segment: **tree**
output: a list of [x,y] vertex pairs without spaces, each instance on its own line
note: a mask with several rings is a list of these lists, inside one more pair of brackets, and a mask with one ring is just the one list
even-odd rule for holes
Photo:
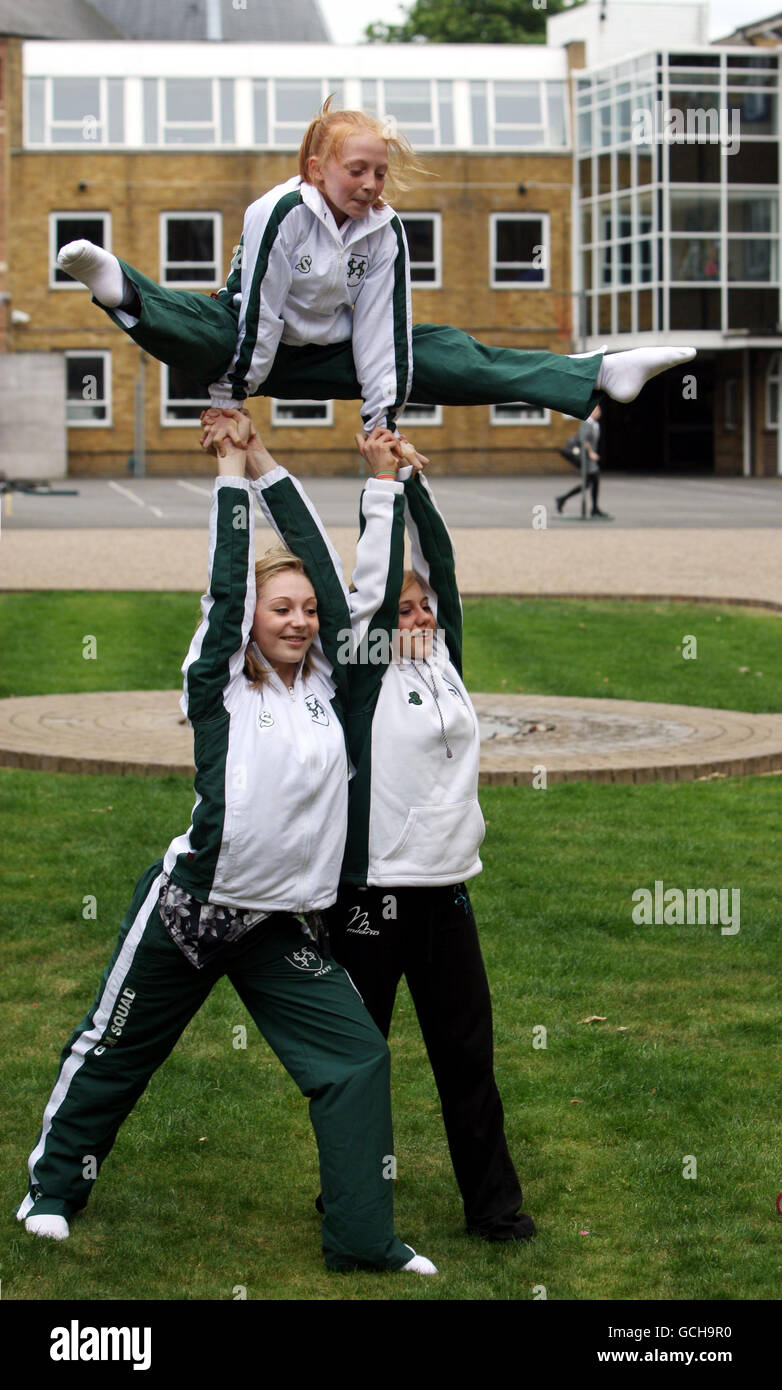
[[547,17],[585,2],[582,0],[415,0],[400,25],[390,25],[379,21],[369,24],[363,33],[370,42],[409,42],[417,40],[444,43],[545,43]]

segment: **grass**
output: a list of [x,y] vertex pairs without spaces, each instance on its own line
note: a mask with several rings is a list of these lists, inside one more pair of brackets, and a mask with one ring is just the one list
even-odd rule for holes
[[[7,829],[3,899],[3,1114],[0,1183],[6,1216],[0,1225],[0,1271],[4,1299],[232,1299],[241,1285],[250,1299],[525,1300],[543,1283],[550,1299],[770,1299],[778,1296],[776,1193],[779,1187],[778,927],[782,896],[773,845],[778,819],[777,779],[613,787],[587,784],[484,789],[486,871],[472,889],[494,999],[497,1065],[511,1148],[540,1234],[529,1247],[488,1247],[465,1238],[434,1086],[408,993],[401,989],[391,1037],[397,1158],[397,1228],[443,1270],[437,1281],[325,1273],[319,1251],[316,1156],[304,1102],[225,981],[216,988],[122,1130],[88,1207],[65,1246],[31,1241],[9,1215],[24,1191],[24,1165],[55,1075],[59,1050],[93,994],[137,875],[187,821],[193,793],[187,779],[86,778],[8,771],[0,773],[0,800]],[[739,886],[742,930],[729,938],[715,926],[634,926],[631,892],[657,879],[669,886]],[[97,898],[97,921],[81,918],[86,893]],[[233,1048],[234,1027],[248,1024],[246,1050]],[[697,1178],[683,1178],[685,1156],[696,1156]]]
[[[465,601],[465,669],[467,685],[473,690],[659,701],[761,712],[777,709],[782,676],[781,618],[774,612],[724,606],[604,601],[508,599]],[[0,697],[92,690],[178,688],[181,682],[180,667],[198,616],[198,598],[186,594],[43,592],[0,595],[0,648],[4,656]],[[695,659],[684,657],[687,636],[696,638]],[[85,638],[95,637],[95,659],[84,657],[92,648]]]
[[[497,1068],[510,1146],[540,1235],[528,1247],[489,1247],[465,1237],[435,1090],[409,995],[401,988],[391,1036],[397,1159],[397,1229],[443,1270],[439,1280],[325,1273],[320,1255],[315,1148],[302,1098],[250,1021],[227,981],[220,982],[124,1126],[89,1205],[66,1245],[30,1240],[10,1214],[24,1193],[24,1167],[66,1038],[92,998],[137,876],[187,824],[194,794],[188,780],[82,777],[0,770],[3,851],[0,1101],[0,1274],[4,1299],[233,1299],[242,1287],[250,1299],[397,1301],[527,1300],[542,1283],[550,1300],[769,1300],[778,1296],[779,1105],[778,968],[782,891],[778,871],[778,779],[770,777],[704,783],[483,789],[486,872],[471,885],[494,1000]],[[473,689],[637,698],[761,710],[775,707],[782,671],[776,614],[699,605],[472,600],[466,604],[466,678]],[[183,594],[14,594],[0,597],[5,695],[103,689],[174,687],[198,611],[195,599]],[[739,887],[742,930],[729,938],[714,926],[635,926],[631,893],[658,880],[668,887]],[[680,648],[686,634],[697,636],[697,661],[684,661]],[[97,638],[97,660],[81,656],[87,635]],[[234,1049],[234,1029],[248,1024],[246,1049]],[[82,917],[86,895],[96,898],[97,920]],[[697,1178],[683,1177],[687,1155],[696,1156]]]

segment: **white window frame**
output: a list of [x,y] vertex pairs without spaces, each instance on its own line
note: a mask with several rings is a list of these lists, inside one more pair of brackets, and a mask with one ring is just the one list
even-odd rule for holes
[[112,252],[112,213],[88,209],[79,210],[61,210],[50,212],[49,217],[49,288],[59,291],[78,291],[89,293],[88,289],[81,281],[75,280],[64,282],[57,281],[55,277],[57,266],[56,258],[58,253],[57,234],[57,224],[60,219],[70,218],[81,221],[88,219],[103,221],[104,232],[103,239],[103,249]]
[[[333,400],[318,401],[305,399],[287,400],[272,398],[271,411],[271,427],[276,428],[321,428],[333,426]],[[280,418],[280,408],[294,408],[298,406],[310,407],[314,405],[325,407],[325,415],[323,419],[304,418],[300,419],[290,418]]]
[[[552,124],[549,112],[549,83],[556,83],[562,87],[562,79],[529,78],[473,79],[477,82],[485,81],[486,116],[488,144],[478,143],[473,136],[471,143],[474,148],[480,150],[491,149],[500,152],[522,149],[545,151],[553,150],[564,151],[570,148],[572,141],[570,126],[570,101],[566,84],[564,84],[563,97],[565,143],[554,143],[552,139]],[[541,122],[507,123],[496,121],[496,94],[495,87],[497,83],[504,85],[524,85],[535,83],[539,86]],[[496,131],[518,131],[519,139],[513,142],[496,142]],[[527,132],[540,132],[542,139],[525,143],[523,135]]]
[[[440,111],[441,106],[439,84],[445,82],[451,82],[451,101],[453,118],[455,123],[455,106],[456,102],[453,79],[449,78],[427,78],[417,74],[405,77],[400,75],[388,79],[371,77],[361,78],[365,85],[374,84],[375,96],[368,104],[370,108],[375,110],[381,120],[391,119],[397,121],[400,129],[403,133],[412,125],[420,131],[425,128],[431,131],[431,140],[422,139],[419,133],[412,142],[423,149],[444,148],[453,148],[453,142],[445,143],[442,138]],[[394,82],[403,81],[429,83],[429,120],[407,122],[399,118],[394,111],[386,89],[387,81]]]
[[106,419],[100,419],[71,421],[67,416],[68,406],[73,402],[69,401],[66,394],[66,428],[71,429],[110,428],[113,422],[112,417],[112,365],[111,354],[110,350],[92,349],[69,349],[64,351],[66,360],[102,358],[103,362],[104,394],[102,399],[91,404],[104,406],[106,411]]
[[[203,74],[192,74],[193,79],[211,83],[211,119],[200,121],[188,121],[168,120],[166,113],[167,107],[166,82],[183,80],[181,74],[170,73],[158,79],[157,124],[157,145],[161,148],[179,151],[201,147],[214,148],[221,146],[221,109],[219,85],[219,78],[207,76]],[[175,129],[198,129],[211,126],[214,136],[213,140],[194,141],[182,144],[164,139],[168,127]]]
[[[404,226],[409,221],[432,221],[434,230],[433,242],[434,250],[434,278],[430,280],[417,280],[412,277],[412,267],[414,263],[411,257],[411,286],[413,290],[442,289],[442,214],[438,212],[427,212],[416,210],[412,211],[397,212]],[[416,262],[421,265],[428,265],[428,262]]]
[[[765,428],[769,430],[779,430],[780,395],[782,391],[782,359],[779,352],[773,352],[769,359],[764,378],[765,414],[766,419]],[[777,418],[773,420],[771,412],[771,392],[770,388],[772,384],[776,384]]]
[[[77,74],[61,74],[43,78],[44,86],[43,92],[44,104],[43,118],[44,132],[43,141],[33,141],[30,132],[30,104],[28,83],[32,80],[41,80],[38,75],[26,78],[24,85],[24,141],[27,148],[66,150],[75,147],[85,150],[108,147],[112,149],[124,148],[127,138],[127,118],[124,104],[126,97],[126,86],[123,80],[123,141],[108,141],[109,114],[108,77],[84,74],[84,80],[94,80],[98,81],[99,111],[94,113],[102,132],[100,138],[85,139],[83,121],[69,121],[55,120],[53,116],[54,102],[54,82]],[[75,132],[71,141],[54,141],[51,133],[56,129],[65,129],[69,127]]]
[[[161,284],[173,288],[202,289],[208,287],[219,287],[223,284],[222,267],[222,216],[221,212],[192,210],[183,211],[177,210],[159,213],[159,259]],[[213,230],[215,275],[213,279],[171,280],[167,278],[168,261],[167,256],[167,229],[169,220],[178,221],[187,221],[195,219],[212,220]]]
[[[417,429],[422,428],[439,427],[443,425],[443,408],[441,404],[431,405],[419,405],[415,403],[408,403],[397,419],[397,423],[404,426],[412,426]],[[409,412],[424,410],[434,412],[429,416],[416,418]]]
[[[550,269],[550,250],[551,246],[550,227],[550,214],[545,212],[528,213],[508,212],[492,212],[490,216],[490,273],[489,280],[490,288],[503,291],[537,291],[551,288]],[[541,240],[538,244],[544,248],[543,278],[538,281],[497,281],[496,272],[499,266],[507,266],[515,263],[497,261],[497,230],[499,223],[505,221],[514,221],[521,222],[538,221],[541,226]],[[519,262],[519,268],[524,268]]]
[[[334,90],[335,79],[322,78],[303,76],[297,79],[292,72],[289,76],[271,77],[266,78],[268,148],[299,148],[308,124],[306,119],[295,122],[285,122],[278,120],[277,111],[278,82],[301,83],[311,81],[315,83],[320,82],[320,106]],[[278,126],[289,126],[291,131],[289,140],[275,138]],[[344,92],[344,79],[338,80]]]
[[[521,401],[509,403],[490,405],[490,425],[498,427],[545,427],[551,425],[551,412],[549,408],[536,406]],[[541,414],[532,418],[519,415],[515,418],[502,417],[496,413],[501,410],[539,410]]]
[[[190,398],[172,400],[168,395],[169,379],[169,368],[166,364],[160,363],[160,423],[163,428],[183,428],[192,429],[198,425],[200,412],[209,406],[208,392],[205,387],[205,393],[203,398],[197,401]],[[191,404],[198,409],[198,414],[190,418],[180,419],[167,418],[167,408],[173,405],[185,406]]]

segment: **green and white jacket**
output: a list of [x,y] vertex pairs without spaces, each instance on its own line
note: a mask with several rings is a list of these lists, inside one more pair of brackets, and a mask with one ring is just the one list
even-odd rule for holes
[[[361,498],[359,540],[351,595],[351,641],[343,634],[338,655],[349,670],[348,742],[354,771],[349,794],[349,827],[342,878],[354,885],[438,886],[460,882],[481,872],[479,848],[486,831],[477,796],[480,746],[478,719],[462,680],[462,613],[450,537],[425,479],[406,470],[405,482],[369,479]],[[405,521],[410,535],[412,564],[426,584],[437,627],[432,656],[425,662],[394,656],[399,600],[403,574]],[[293,530],[284,537],[295,552],[300,540]]]
[[412,306],[408,249],[402,223],[392,207],[371,208],[362,219],[348,219],[340,229],[319,190],[297,176],[268,191],[246,209],[242,236],[226,286],[215,296],[237,315],[237,347],[223,380],[210,385],[211,403],[219,408],[240,405],[247,395],[256,395],[272,369],[279,344],[302,348],[350,341],[363,402],[362,417],[367,433],[380,423],[391,428],[408,395],[412,380]]
[[202,599],[202,619],[183,666],[184,686],[181,707],[194,728],[195,800],[189,831],[171,841],[163,865],[173,882],[200,901],[265,911],[298,912],[326,907],[335,901],[346,833],[348,767],[343,724],[347,674],[336,664],[336,634],[349,620],[344,588],[337,578],[336,559],[320,529],[311,524],[296,551],[304,561],[317,593],[321,630],[311,649],[312,671],[306,679],[298,672],[292,695],[274,672],[259,690],[251,688],[243,672],[244,656],[256,604],[253,494],[268,513],[267,498],[275,493],[275,514],[284,529],[288,509],[300,506],[294,479],[265,478],[254,484],[239,478],[217,478],[210,517],[208,588]]

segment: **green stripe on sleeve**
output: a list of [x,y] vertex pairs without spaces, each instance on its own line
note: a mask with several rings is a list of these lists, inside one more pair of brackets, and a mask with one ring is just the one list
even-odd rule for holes
[[453,549],[445,523],[426,485],[419,479],[419,475],[414,474],[404,482],[405,496],[411,519],[417,528],[422,553],[429,567],[429,581],[437,600],[437,625],[444,630],[450,657],[461,677],[462,671],[462,633],[463,629],[462,606],[456,579]]
[[258,336],[261,300],[261,284],[267,272],[269,257],[281,224],[290,211],[303,202],[300,192],[294,190],[281,198],[275,207],[264,230],[254,268],[249,295],[244,336],[235,367],[228,377],[234,387],[243,386],[250,367]]

